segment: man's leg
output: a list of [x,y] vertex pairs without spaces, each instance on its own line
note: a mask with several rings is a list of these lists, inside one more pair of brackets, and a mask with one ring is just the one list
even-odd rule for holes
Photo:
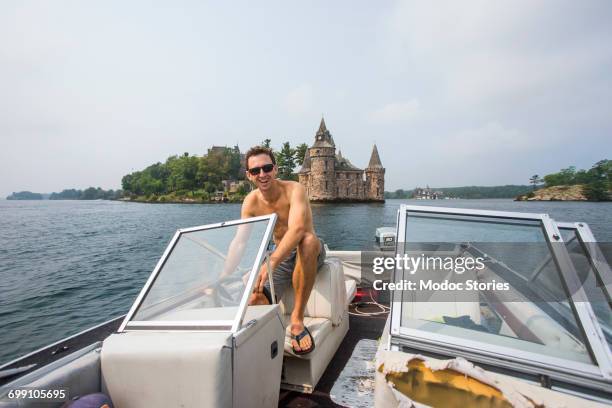
[[[295,296],[294,299],[294,308],[291,314],[291,333],[298,336],[304,329],[304,311],[315,281],[317,270],[317,259],[321,249],[321,244],[319,239],[313,233],[307,233],[298,245],[296,266],[293,274],[292,281]],[[312,345],[311,337],[307,336],[302,338],[299,344],[293,339],[292,344],[295,350],[308,350]]]

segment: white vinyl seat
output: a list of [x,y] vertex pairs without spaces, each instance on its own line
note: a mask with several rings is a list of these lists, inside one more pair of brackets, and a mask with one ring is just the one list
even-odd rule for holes
[[283,366],[282,387],[309,393],[313,391],[316,385],[341,343],[349,328],[347,296],[347,291],[352,289],[352,285],[346,285],[341,261],[336,258],[327,258],[324,264],[318,271],[314,286],[306,306],[304,323],[312,334],[316,348],[310,353],[299,356],[294,354],[291,347],[289,324],[290,313],[293,309],[294,295],[292,290],[288,290],[281,300],[281,309],[284,315],[284,320],[286,328],[285,351]]

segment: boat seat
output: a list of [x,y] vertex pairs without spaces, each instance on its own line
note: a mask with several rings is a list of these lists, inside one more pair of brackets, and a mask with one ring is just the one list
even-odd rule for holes
[[285,351],[281,388],[296,390],[309,393],[313,391],[316,385],[339,346],[347,332],[349,327],[348,314],[347,291],[352,289],[353,285],[345,283],[342,264],[340,260],[329,256],[318,271],[314,286],[305,309],[305,324],[309,329],[314,338],[315,348],[311,353],[299,356],[294,354],[292,350],[289,335],[289,321],[294,302],[294,295],[292,290],[287,290],[280,302],[286,328]]
[[[344,281],[343,269],[340,260],[336,258],[326,258],[322,266],[319,268],[314,285],[305,309],[305,317],[311,317],[326,318],[330,320],[334,326],[338,326],[343,318],[343,313],[346,309],[346,287]],[[290,314],[293,309],[294,303],[294,294],[293,290],[287,290],[283,296],[280,303],[283,314]]]
[[355,280],[351,279],[346,279],[345,281],[346,295],[346,302],[348,306],[351,303],[355,296],[357,292],[357,284]]

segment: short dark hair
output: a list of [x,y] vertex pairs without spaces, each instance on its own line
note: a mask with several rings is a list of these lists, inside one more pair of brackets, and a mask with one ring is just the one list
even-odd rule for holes
[[246,170],[249,170],[248,161],[250,157],[262,154],[265,154],[269,156],[272,162],[272,164],[276,165],[276,162],[274,154],[272,150],[272,149],[262,146],[254,146],[249,149],[246,154],[245,163]]

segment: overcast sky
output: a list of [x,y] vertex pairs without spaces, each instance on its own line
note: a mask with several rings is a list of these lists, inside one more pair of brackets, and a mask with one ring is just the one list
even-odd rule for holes
[[312,144],[322,113],[341,153],[359,167],[365,167],[375,142],[386,170],[386,189],[475,185],[526,184],[531,174],[546,174],[571,165],[586,169],[598,160],[612,157],[612,1],[479,1],[417,2],[373,1],[254,2],[48,1],[0,1],[0,198],[20,190],[48,192],[92,186],[119,188],[121,176],[183,152],[201,155],[212,145],[239,145],[242,151],[268,137],[276,148],[284,141]]

